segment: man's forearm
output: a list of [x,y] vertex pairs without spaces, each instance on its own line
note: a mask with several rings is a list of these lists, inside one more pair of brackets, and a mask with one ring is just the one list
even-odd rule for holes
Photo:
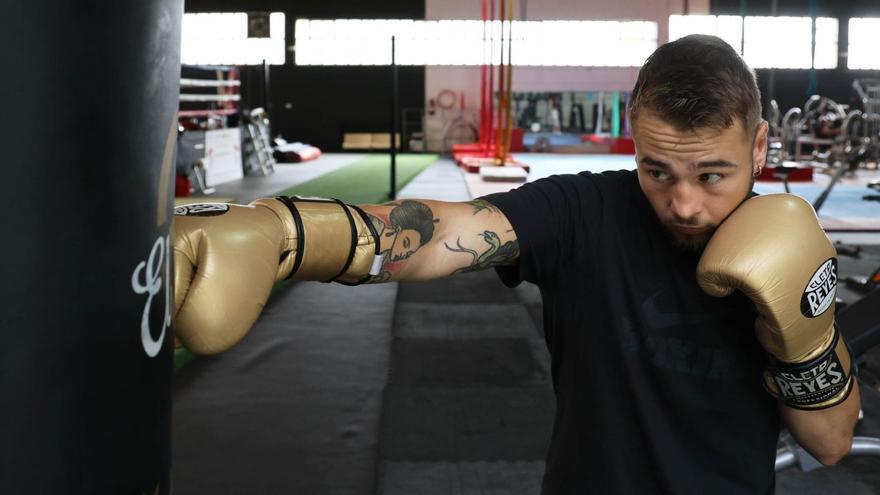
[[792,408],[780,402],[780,412],[787,427],[799,444],[825,465],[834,465],[849,452],[852,442],[853,431],[858,418],[860,407],[860,398],[858,382],[853,376],[854,383],[852,391],[846,400],[835,406],[825,409],[810,411]]
[[366,283],[375,283],[402,280],[422,280],[442,277],[514,262],[519,255],[519,248],[512,230],[498,209],[485,201],[477,200],[461,203],[453,203],[425,200],[402,200],[380,205],[361,205],[379,234],[380,252],[383,258],[381,273],[371,277]]

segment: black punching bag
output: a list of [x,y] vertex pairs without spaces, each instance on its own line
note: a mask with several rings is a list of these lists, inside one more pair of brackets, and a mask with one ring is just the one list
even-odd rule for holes
[[170,434],[173,337],[169,326],[170,260],[168,244],[173,198],[173,154],[176,141],[182,0],[82,1],[31,0],[4,2],[0,19],[0,98],[3,115],[0,136],[0,180],[2,227],[0,258],[0,494],[165,494],[170,493]]

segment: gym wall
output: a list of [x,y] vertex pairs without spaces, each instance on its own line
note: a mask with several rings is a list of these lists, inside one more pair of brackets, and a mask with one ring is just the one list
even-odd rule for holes
[[[783,112],[792,107],[802,107],[809,96],[810,70],[781,70],[760,69],[756,71],[765,109],[771,98],[775,98]],[[833,17],[839,19],[839,52],[846,52],[846,47],[848,20],[851,17],[877,17],[880,4],[876,0],[818,0],[816,15],[822,17]],[[819,94],[829,97],[840,103],[850,103],[853,80],[857,78],[875,78],[879,76],[878,71],[855,71],[846,69],[846,58],[840,56],[837,69],[816,70],[817,89]],[[776,16],[811,16],[809,0],[777,0]],[[711,0],[711,13],[715,15],[741,15],[740,0]],[[772,0],[748,0],[746,15],[763,16],[773,15]]]
[[[561,0],[532,2],[518,0],[515,4],[515,19],[532,21],[568,19],[575,20],[618,20],[622,19],[654,21],[658,23],[658,35],[661,41],[667,39],[668,15],[681,14],[682,2],[658,2],[651,0],[626,0],[610,3],[605,0]],[[630,89],[635,82],[638,71],[637,67],[615,67],[599,68],[577,67],[514,67],[513,91],[594,91]],[[425,96],[430,99],[444,89],[465,90],[466,107],[479,110],[480,71],[479,67],[427,67],[425,75]],[[480,19],[480,2],[472,0],[426,0],[425,15],[427,19]],[[690,14],[708,14],[708,0],[690,1]],[[583,47],[585,51],[600,47]]]
[[[271,67],[269,92],[270,96],[269,109],[273,135],[281,134],[289,141],[303,141],[327,151],[340,151],[343,132],[381,132],[390,128],[391,112],[391,71],[389,67],[333,67],[295,66],[292,52],[288,53],[286,65]],[[277,0],[186,0],[186,13],[263,11],[284,12],[286,21],[288,45],[293,45],[295,19],[300,18],[326,19],[345,18],[395,18],[424,19],[425,3],[402,0],[378,0],[370,2],[347,0],[296,2]],[[399,67],[400,108],[422,107],[424,103],[424,67]],[[244,83],[243,98],[245,102],[262,101],[261,67],[244,67],[240,73]]]

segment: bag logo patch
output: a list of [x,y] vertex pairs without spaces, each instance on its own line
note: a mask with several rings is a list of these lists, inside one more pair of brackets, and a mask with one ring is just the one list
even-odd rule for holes
[[217,203],[204,203],[200,204],[194,204],[178,206],[174,210],[174,216],[216,216],[221,215],[229,210],[229,206],[227,204]]

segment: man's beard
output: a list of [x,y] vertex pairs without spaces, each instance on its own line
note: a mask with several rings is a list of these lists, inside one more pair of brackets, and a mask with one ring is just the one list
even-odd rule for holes
[[[696,219],[685,219],[674,217],[662,221],[669,235],[673,245],[678,250],[690,254],[700,254],[705,248],[718,226],[719,225],[700,225]],[[707,231],[695,236],[688,236],[676,231],[674,226],[702,228],[707,228]],[[750,197],[755,183],[755,177],[751,176],[750,185],[746,194],[738,204],[739,205]]]
[[[664,223],[673,245],[678,250],[690,254],[700,254],[704,250],[717,226],[712,226],[705,232],[695,236],[688,236],[675,231],[674,227],[668,224]],[[676,225],[686,225],[683,223],[676,223]]]

